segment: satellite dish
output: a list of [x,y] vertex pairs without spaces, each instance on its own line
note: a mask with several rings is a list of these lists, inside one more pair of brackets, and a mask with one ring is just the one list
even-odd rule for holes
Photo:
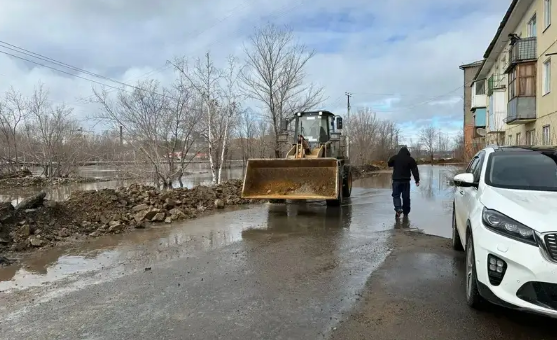
[[486,136],[486,132],[487,133],[485,128],[477,128],[476,131],[477,135],[481,136],[482,137]]

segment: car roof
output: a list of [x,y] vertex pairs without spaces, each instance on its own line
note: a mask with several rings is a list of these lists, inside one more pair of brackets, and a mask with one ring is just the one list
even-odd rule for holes
[[557,146],[538,146],[528,145],[522,146],[518,145],[520,146],[489,146],[489,148],[493,148],[494,152],[557,152]]

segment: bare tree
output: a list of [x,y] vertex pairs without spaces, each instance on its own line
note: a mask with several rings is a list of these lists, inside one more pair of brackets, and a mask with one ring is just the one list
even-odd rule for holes
[[421,129],[419,137],[420,142],[423,146],[430,159],[431,164],[433,164],[434,157],[435,151],[438,135],[438,130],[433,126],[428,126]]
[[71,117],[73,109],[64,104],[54,105],[49,101],[48,94],[41,83],[35,90],[28,102],[29,118],[25,128],[26,132],[25,136],[27,140],[27,152],[32,160],[40,164],[43,168],[43,174],[50,178],[68,176],[79,162],[81,154],[81,147],[84,142],[81,132],[76,120]]
[[437,150],[440,154],[448,152],[450,148],[450,141],[449,137],[445,134],[444,134],[439,131],[438,130],[438,135]]
[[314,107],[323,101],[323,88],[306,83],[306,76],[305,69],[309,61],[315,55],[314,51],[308,49],[305,45],[295,42],[292,30],[272,24],[268,24],[257,31],[250,39],[250,44],[244,48],[247,60],[246,67],[241,71],[242,89],[246,96],[261,103],[266,114],[272,124],[274,135],[274,141],[275,157],[280,157],[280,144],[278,140],[281,119],[289,112],[303,111]]
[[376,117],[376,114],[368,108],[357,109],[359,110],[351,117],[352,122],[353,122],[351,130],[351,143],[354,151],[351,157],[355,157],[350,161],[354,164],[364,164],[372,160],[375,150],[376,139],[380,123]]
[[239,70],[237,66],[237,61],[235,57],[229,56],[226,70],[223,79],[223,90],[222,97],[223,104],[221,116],[224,122],[221,125],[223,129],[219,135],[221,136],[221,141],[220,145],[221,151],[218,170],[217,183],[221,183],[222,177],[222,168],[225,161],[225,152],[227,148],[231,130],[235,124],[240,112],[240,105],[239,103],[240,97],[238,85],[239,75]]
[[17,169],[19,166],[19,159],[18,136],[20,128],[28,114],[28,104],[27,99],[22,96],[21,93],[17,92],[11,87],[10,90],[6,93],[4,103],[0,103],[0,131],[2,134],[5,141],[7,151],[5,159],[11,167],[13,164]]
[[156,182],[166,188],[171,187],[174,179],[180,179],[188,162],[186,161],[187,153],[192,144],[192,134],[197,121],[194,110],[192,110],[192,97],[188,89],[179,79],[173,91],[163,88],[155,80],[149,80],[137,83],[136,88],[131,92],[120,90],[116,97],[113,101],[105,89],[99,90],[93,89],[94,97],[93,101],[100,105],[102,109],[99,118],[117,126],[122,126],[126,133],[126,140],[139,150],[152,166]]
[[233,127],[240,111],[238,82],[239,72],[236,57],[229,56],[227,67],[222,69],[215,66],[208,51],[203,59],[197,59],[191,71],[185,58],[177,59],[171,63],[177,71],[181,73],[198,95],[203,117],[200,130],[206,141],[209,149],[208,154],[213,184],[221,183],[222,177],[222,170],[225,162],[230,135],[230,131]]
[[465,156],[464,137],[463,133],[460,133],[454,138],[453,143],[453,153],[454,153],[453,157],[458,160],[462,161],[466,161]]
[[369,108],[359,108],[351,119],[353,123],[351,130],[351,144],[354,151],[351,162],[354,164],[367,164],[376,161],[384,161],[390,157],[398,145],[399,128],[393,122],[386,120],[377,118],[376,114]]
[[254,151],[255,147],[256,132],[256,125],[254,119],[254,113],[250,110],[245,110],[240,114],[239,124],[236,125],[236,134],[239,140],[239,146],[244,169],[248,159],[254,157],[255,153]]

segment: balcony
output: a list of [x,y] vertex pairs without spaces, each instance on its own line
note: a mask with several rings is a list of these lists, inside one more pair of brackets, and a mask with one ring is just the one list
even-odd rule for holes
[[489,97],[489,108],[488,119],[487,123],[488,133],[497,133],[505,131],[505,123],[507,116],[507,104],[504,91],[494,91],[493,95]]
[[515,97],[508,102],[507,117],[505,123],[511,125],[526,124],[532,122],[536,120],[536,97]]
[[505,89],[506,87],[506,76],[503,74],[492,74],[488,80],[488,87],[487,96],[492,96],[493,92],[496,90],[501,89]]
[[474,125],[476,128],[481,127],[485,127],[486,125],[486,108],[477,108],[474,112]]
[[485,79],[474,82],[472,88],[471,109],[473,110],[477,108],[484,108],[486,107],[487,99],[485,85]]
[[509,73],[518,63],[533,61],[537,60],[537,41],[536,37],[528,37],[516,41],[514,45],[510,46],[508,64],[506,68],[505,73]]

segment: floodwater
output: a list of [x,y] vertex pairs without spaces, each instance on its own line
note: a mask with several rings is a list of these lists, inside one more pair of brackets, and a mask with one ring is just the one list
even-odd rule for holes
[[[113,189],[139,182],[136,180],[111,180],[92,183],[79,183],[56,186],[52,186],[41,188],[34,187],[12,188],[2,188],[0,192],[0,201],[10,201],[15,205],[25,198],[42,191],[47,193],[46,199],[58,201],[66,200],[73,192],[83,190],[98,190],[107,188]],[[201,163],[193,163],[186,170],[191,173],[182,178],[184,186],[189,188],[199,185],[209,185],[212,181],[212,176],[207,164]],[[86,177],[105,179],[110,178],[114,178],[120,171],[117,167],[103,166],[87,166],[78,168],[78,175]],[[235,166],[227,169],[223,169],[222,180],[236,179],[241,178],[243,171],[242,167]],[[152,185],[152,181],[144,180],[144,184]],[[173,187],[179,187],[179,181],[173,183]]]
[[[552,321],[497,309],[480,312],[467,308],[464,296],[464,255],[451,250],[449,240],[438,237],[429,237],[423,233],[449,237],[451,232],[450,207],[452,189],[449,184],[454,168],[420,165],[421,187],[412,186],[412,210],[408,222],[395,221],[392,204],[389,173],[354,182],[353,196],[340,207],[328,208],[321,202],[270,204],[233,208],[197,219],[121,235],[102,237],[83,244],[37,252],[22,259],[20,264],[0,270],[0,322],[3,338],[10,339],[297,339],[414,339],[419,340],[479,339],[556,339]],[[405,233],[391,232],[395,229],[407,229]]]
[[[332,242],[338,242],[345,237],[352,238],[380,233],[399,228],[408,228],[428,234],[451,237],[451,190],[449,180],[454,172],[451,167],[420,165],[421,187],[412,186],[412,210],[409,221],[395,223],[391,194],[390,174],[382,173],[372,177],[355,181],[352,196],[339,210],[328,208],[321,202],[312,202],[281,204],[267,204],[250,207],[239,207],[227,208],[225,212],[201,218],[144,230],[137,230],[127,234],[105,236],[72,246],[57,248],[29,255],[20,264],[0,269],[0,292],[46,285],[70,278],[78,278],[85,273],[96,273],[90,280],[101,280],[139,269],[154,262],[190,256],[195,253],[223,247],[236,242],[249,242],[250,238],[263,235],[278,239],[294,234],[335,232],[330,237]],[[192,183],[210,181],[210,174],[192,179]],[[241,173],[241,169],[231,169],[229,176]]]

